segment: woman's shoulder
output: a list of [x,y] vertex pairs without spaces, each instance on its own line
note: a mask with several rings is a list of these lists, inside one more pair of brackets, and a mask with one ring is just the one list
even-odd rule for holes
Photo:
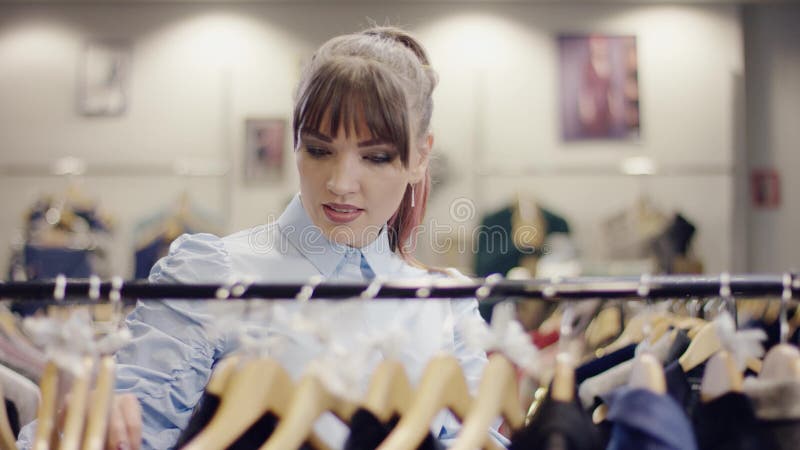
[[267,224],[239,231],[222,237],[207,233],[183,234],[171,243],[168,254],[156,263],[150,274],[150,281],[180,282],[184,283],[195,282],[228,282],[234,274],[242,275],[236,266],[253,264],[255,258],[263,264],[272,259],[281,259],[286,247],[283,236],[275,225]]
[[230,274],[230,260],[228,251],[220,238],[212,234],[204,233],[196,234],[183,234],[173,241],[170,245],[168,254],[157,262],[150,271],[149,280],[153,282],[176,282],[183,283],[224,281]]
[[441,279],[453,279],[461,281],[471,281],[471,278],[465,275],[456,268],[452,267],[429,267],[420,263],[415,264],[404,259],[396,254],[397,263],[404,278],[418,278]]

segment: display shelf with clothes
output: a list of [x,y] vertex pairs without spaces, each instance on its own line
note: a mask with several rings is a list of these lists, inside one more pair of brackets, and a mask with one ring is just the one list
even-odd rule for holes
[[634,205],[615,214],[604,221],[602,227],[606,250],[606,258],[611,262],[635,264],[639,261],[651,260],[655,271],[661,273],[703,273],[702,259],[693,252],[691,244],[697,227],[681,212],[667,213],[658,208],[648,196],[641,196]]
[[188,192],[183,192],[173,206],[141,221],[135,226],[134,279],[147,279],[151,269],[159,259],[167,255],[171,243],[181,235],[185,233],[208,233],[219,234],[223,228],[223,220],[193,204]]
[[[71,181],[62,194],[41,196],[25,214],[20,238],[13,243],[9,267],[9,280],[32,280],[49,279],[61,274],[74,278],[85,278],[92,274],[110,276],[108,251],[115,226],[113,218],[85,193],[76,181]],[[29,309],[25,313],[31,313],[35,310]]]
[[477,251],[474,263],[474,271],[476,275],[484,277],[494,273],[505,275],[512,269],[519,266],[525,267],[535,276],[538,259],[546,254],[543,245],[547,237],[555,233],[570,234],[569,223],[560,215],[542,206],[529,195],[519,194],[516,200],[506,207],[487,215],[482,219],[477,237]]

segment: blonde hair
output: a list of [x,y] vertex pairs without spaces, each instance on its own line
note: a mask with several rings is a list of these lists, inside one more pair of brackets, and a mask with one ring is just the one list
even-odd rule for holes
[[[342,124],[346,134],[354,128],[359,119],[363,119],[373,136],[393,143],[399,151],[403,166],[408,167],[411,151],[429,131],[433,108],[432,94],[438,80],[426,52],[419,42],[406,32],[395,27],[373,27],[358,33],[331,38],[317,50],[301,75],[296,94],[293,118],[293,136],[295,150],[299,145],[301,134],[306,131],[320,132],[323,118],[328,118],[327,129],[336,134]],[[415,245],[413,231],[421,222],[425,212],[430,186],[430,175],[426,172],[423,179],[412,190],[409,185],[395,213],[387,222],[390,247],[410,262],[416,262],[409,256]]]

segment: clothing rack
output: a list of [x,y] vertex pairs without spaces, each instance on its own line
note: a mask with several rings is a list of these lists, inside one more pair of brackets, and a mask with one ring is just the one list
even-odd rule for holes
[[62,277],[46,281],[0,283],[0,299],[43,304],[76,304],[107,303],[117,300],[130,305],[137,300],[179,299],[210,300],[238,300],[253,299],[276,300],[287,299],[304,300],[313,299],[344,300],[357,298],[368,299],[440,299],[510,297],[555,301],[605,299],[652,300],[687,299],[719,296],[725,287],[729,288],[731,296],[746,297],[780,297],[788,288],[793,298],[800,298],[800,277],[793,275],[722,275],[720,276],[696,276],[674,275],[631,277],[583,277],[558,279],[508,280],[499,277],[465,280],[443,279],[426,282],[418,280],[384,281],[378,280],[367,283],[353,283],[325,282],[320,278],[313,278],[307,283],[248,284],[243,282],[223,284],[152,284],[145,281],[124,282],[119,278],[103,282],[99,278],[71,280]]

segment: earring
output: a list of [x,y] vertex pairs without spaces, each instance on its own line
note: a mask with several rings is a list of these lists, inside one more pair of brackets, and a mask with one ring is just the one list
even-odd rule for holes
[[415,196],[414,185],[412,184],[410,185],[411,189],[411,208],[414,208],[415,206]]

